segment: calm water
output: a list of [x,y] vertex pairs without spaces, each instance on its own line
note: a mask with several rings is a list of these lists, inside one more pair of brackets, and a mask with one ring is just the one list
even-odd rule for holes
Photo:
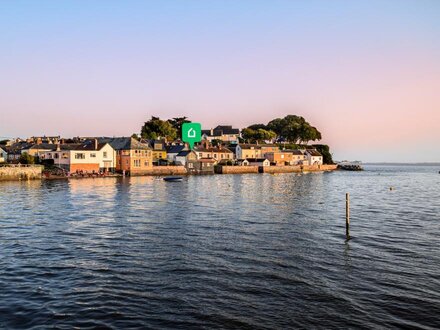
[[[269,175],[234,175],[190,177],[179,183],[167,183],[158,178],[144,177],[117,179],[89,179],[70,181],[0,183],[0,328],[93,328],[97,327],[169,329],[204,328],[278,329],[295,328],[400,328],[427,329],[440,327],[440,167],[392,166],[368,166],[364,173],[348,172]],[[345,192],[351,192],[352,240],[345,242]]]

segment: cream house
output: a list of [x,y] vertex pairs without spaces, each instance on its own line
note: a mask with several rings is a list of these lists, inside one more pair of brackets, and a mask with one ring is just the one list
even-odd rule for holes
[[279,147],[277,145],[269,144],[238,144],[235,150],[237,159],[259,158],[263,158],[266,157],[266,153],[279,151]]

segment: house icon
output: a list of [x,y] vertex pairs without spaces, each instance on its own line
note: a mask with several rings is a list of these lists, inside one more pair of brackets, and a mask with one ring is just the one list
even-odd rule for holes
[[196,136],[196,131],[192,128],[191,127],[188,131],[188,138],[195,138]]

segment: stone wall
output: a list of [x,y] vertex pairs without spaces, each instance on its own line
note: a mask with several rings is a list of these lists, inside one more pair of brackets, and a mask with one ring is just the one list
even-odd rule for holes
[[259,167],[257,166],[229,166],[219,165],[215,167],[217,168],[215,173],[220,174],[234,174],[253,173],[259,173]]
[[39,165],[8,165],[4,166],[0,166],[0,181],[13,180],[24,180],[41,179],[43,166]]
[[161,175],[186,175],[187,171],[185,167],[183,166],[154,166],[152,167],[147,169],[135,171],[131,171],[130,175],[133,176],[154,175],[160,176]]
[[337,169],[337,165],[295,165],[293,166],[277,166],[263,167],[263,172],[266,173],[285,173],[306,172],[327,171],[332,171]]

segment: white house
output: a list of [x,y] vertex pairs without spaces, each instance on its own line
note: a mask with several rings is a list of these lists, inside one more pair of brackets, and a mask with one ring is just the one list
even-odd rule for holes
[[59,145],[56,150],[44,153],[44,159],[53,159],[54,164],[70,172],[81,171],[85,172],[114,171],[116,166],[116,153],[109,143],[99,143],[96,139],[85,142],[81,144],[69,144]]
[[323,157],[317,150],[311,149],[307,149],[304,154],[305,154],[307,160],[309,165],[322,165],[323,163]]
[[3,163],[7,161],[7,157],[8,155],[6,151],[4,149],[0,148],[0,163]]

